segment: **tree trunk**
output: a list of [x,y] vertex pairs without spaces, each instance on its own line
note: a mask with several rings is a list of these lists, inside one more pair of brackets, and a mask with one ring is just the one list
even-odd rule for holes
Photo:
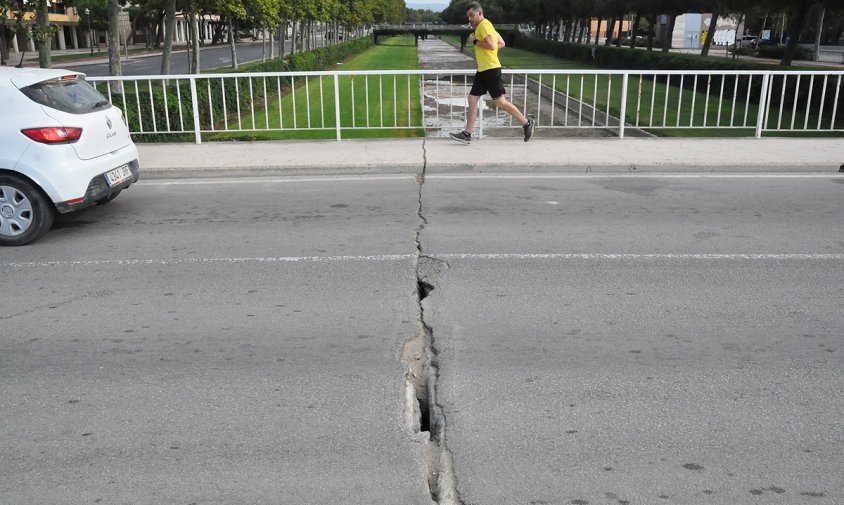
[[635,48],[636,46],[637,33],[640,25],[641,19],[641,14],[636,11],[634,23],[631,33],[631,37],[630,48]]
[[610,46],[612,42],[612,37],[615,27],[616,20],[614,16],[611,16],[608,20],[606,35],[604,46]]
[[618,37],[615,45],[620,48],[621,47],[621,43],[623,27],[623,23],[625,15],[621,14],[618,19]]
[[161,67],[160,75],[169,75],[170,73],[172,47],[175,34],[175,22],[176,0],[167,0],[165,11],[164,38],[164,46],[162,54]]
[[198,17],[197,17],[196,13],[191,11],[189,14],[189,23],[191,35],[190,43],[192,48],[190,63],[190,69],[192,74],[198,74],[200,67],[200,59],[201,55],[200,48],[200,37]]
[[312,43],[313,27],[313,21],[310,19],[308,19],[306,25],[307,42],[306,46],[309,51],[313,49]]
[[[737,29],[736,37],[733,44],[733,60],[738,60],[738,55],[737,50],[740,37]],[[736,26],[738,27],[742,27],[744,20],[744,12],[739,17]],[[742,33],[745,31],[742,29]]]
[[283,58],[284,54],[284,40],[283,36],[285,23],[284,21],[280,21],[279,27],[275,33],[277,41],[279,45],[279,59]]
[[766,30],[768,18],[768,11],[766,11],[764,16],[762,25],[759,36],[760,38],[756,40],[757,47],[760,42],[761,42],[761,38],[764,31]]
[[154,48],[156,49],[160,48],[164,38],[165,14],[166,11],[161,11],[157,18],[155,39],[154,40]]
[[[186,63],[187,73],[190,73],[191,65],[191,56],[192,46],[190,41],[191,37],[191,32],[189,28],[185,29],[185,33],[186,41],[185,39],[186,57]],[[185,23],[187,23],[187,15],[185,15]]]
[[709,25],[705,41],[703,46],[701,50],[701,56],[707,56],[709,51],[714,34],[717,27],[717,22],[719,14],[719,1],[714,1],[712,11],[712,16]]
[[39,54],[39,64],[40,68],[51,68],[51,47],[52,37],[48,37],[50,25],[47,0],[39,0],[37,8],[36,19],[39,29],[39,40],[36,40],[36,44]]
[[595,39],[594,43],[596,46],[599,45],[600,32],[601,30],[602,18],[598,16],[597,21],[597,26],[595,34]]
[[663,52],[669,52],[672,46],[673,34],[674,29],[677,15],[673,13],[668,15],[668,22],[665,28],[663,35],[663,42],[661,50]]
[[825,13],[825,8],[821,7],[820,12],[817,29],[816,39],[815,41],[813,57],[814,61],[819,61],[819,52],[823,29],[823,25]]
[[297,54],[297,36],[298,20],[293,20],[292,23],[291,46],[291,54]]
[[141,16],[136,16],[135,20],[131,21],[131,25],[130,32],[124,42],[128,48],[128,43],[129,37],[131,37],[134,45],[137,31],[139,30],[139,26],[138,26],[141,21]]
[[647,18],[649,22],[649,27],[647,41],[647,47],[648,52],[653,50],[653,42],[655,35],[655,28],[656,16],[652,13],[651,16]]
[[262,62],[265,62],[267,59],[267,52],[266,29],[261,27],[262,54]]
[[789,24],[789,38],[786,49],[780,64],[784,66],[790,66],[792,63],[798,40],[807,23],[809,8],[801,8],[797,10],[796,15],[791,17],[791,21]]
[[231,53],[232,69],[238,69],[238,63],[236,47],[232,19],[228,17],[227,23],[229,35],[228,40]]
[[0,66],[5,66],[9,55],[6,39],[6,28],[4,24],[0,24]]
[[122,69],[120,56],[119,33],[119,15],[121,7],[118,0],[108,0],[108,38],[109,72],[111,76],[118,76],[122,75]]

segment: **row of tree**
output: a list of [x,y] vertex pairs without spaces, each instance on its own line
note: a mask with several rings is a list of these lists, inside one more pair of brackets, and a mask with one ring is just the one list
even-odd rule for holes
[[[206,17],[214,20],[214,43],[227,38],[232,51],[233,67],[238,68],[235,41],[236,30],[245,29],[276,34],[283,42],[291,28],[294,50],[304,50],[310,47],[315,28],[319,24],[333,42],[339,41],[345,34],[361,33],[363,27],[376,23],[401,23],[405,13],[405,0],[134,0],[129,7],[133,30],[142,29],[151,36],[154,46],[163,45],[161,75],[169,74],[176,15],[180,12],[186,20],[192,72],[198,72],[201,38],[199,32],[199,21]],[[50,68],[50,44],[58,27],[50,24],[47,16],[48,0],[0,0],[0,52],[4,63],[8,57],[9,42],[16,33],[24,33],[34,41],[39,51],[39,60],[42,68]],[[81,25],[107,31],[109,35],[109,58],[111,75],[121,75],[118,34],[119,14],[126,5],[126,0],[67,0],[64,5],[76,7],[81,19]],[[35,20],[27,20],[26,12],[35,12]]]
[[[560,40],[582,42],[585,36],[588,43],[593,35],[589,30],[592,20],[597,18],[599,28],[604,21],[607,33],[613,33],[615,27],[628,17],[632,19],[631,40],[627,42],[632,46],[644,25],[649,49],[653,48],[656,26],[661,15],[667,21],[659,42],[663,51],[669,51],[675,18],[682,13],[697,12],[712,14],[708,32],[714,35],[719,18],[729,16],[757,30],[766,29],[776,28],[774,19],[781,19],[781,37],[787,44],[781,63],[790,66],[798,42],[814,31],[816,44],[825,36],[830,43],[838,44],[844,28],[844,0],[481,0],[486,16],[498,23],[529,23],[535,25],[538,35]],[[466,5],[472,0],[451,0],[450,5],[441,13],[444,23],[466,23]],[[713,38],[707,36],[700,54],[707,55]],[[825,26],[832,26],[828,32]],[[605,43],[610,44],[610,36]]]

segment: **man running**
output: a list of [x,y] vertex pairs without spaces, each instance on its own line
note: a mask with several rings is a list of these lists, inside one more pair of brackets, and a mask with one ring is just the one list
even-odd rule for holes
[[523,126],[525,143],[531,138],[535,127],[535,121],[524,116],[517,107],[508,101],[505,96],[505,88],[502,80],[501,65],[498,56],[498,49],[505,47],[505,43],[490,21],[484,18],[483,10],[479,2],[472,2],[467,7],[467,17],[469,22],[475,29],[468,39],[475,47],[475,54],[478,68],[468,99],[467,123],[464,131],[457,133],[450,133],[450,137],[459,142],[466,144],[470,143],[481,97],[489,92],[496,107],[507,112]]

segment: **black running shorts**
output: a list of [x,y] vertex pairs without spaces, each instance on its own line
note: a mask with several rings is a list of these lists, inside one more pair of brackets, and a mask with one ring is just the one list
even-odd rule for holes
[[493,100],[499,99],[506,93],[502,78],[501,68],[495,68],[476,73],[472,87],[470,91],[470,95],[479,97],[485,95],[488,91]]

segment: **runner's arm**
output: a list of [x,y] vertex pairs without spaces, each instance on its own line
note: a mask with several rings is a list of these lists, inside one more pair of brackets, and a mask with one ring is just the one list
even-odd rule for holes
[[497,43],[497,48],[500,49],[506,46],[501,36],[497,34],[491,34],[486,37],[478,43],[485,49],[494,50],[496,49],[496,41]]

